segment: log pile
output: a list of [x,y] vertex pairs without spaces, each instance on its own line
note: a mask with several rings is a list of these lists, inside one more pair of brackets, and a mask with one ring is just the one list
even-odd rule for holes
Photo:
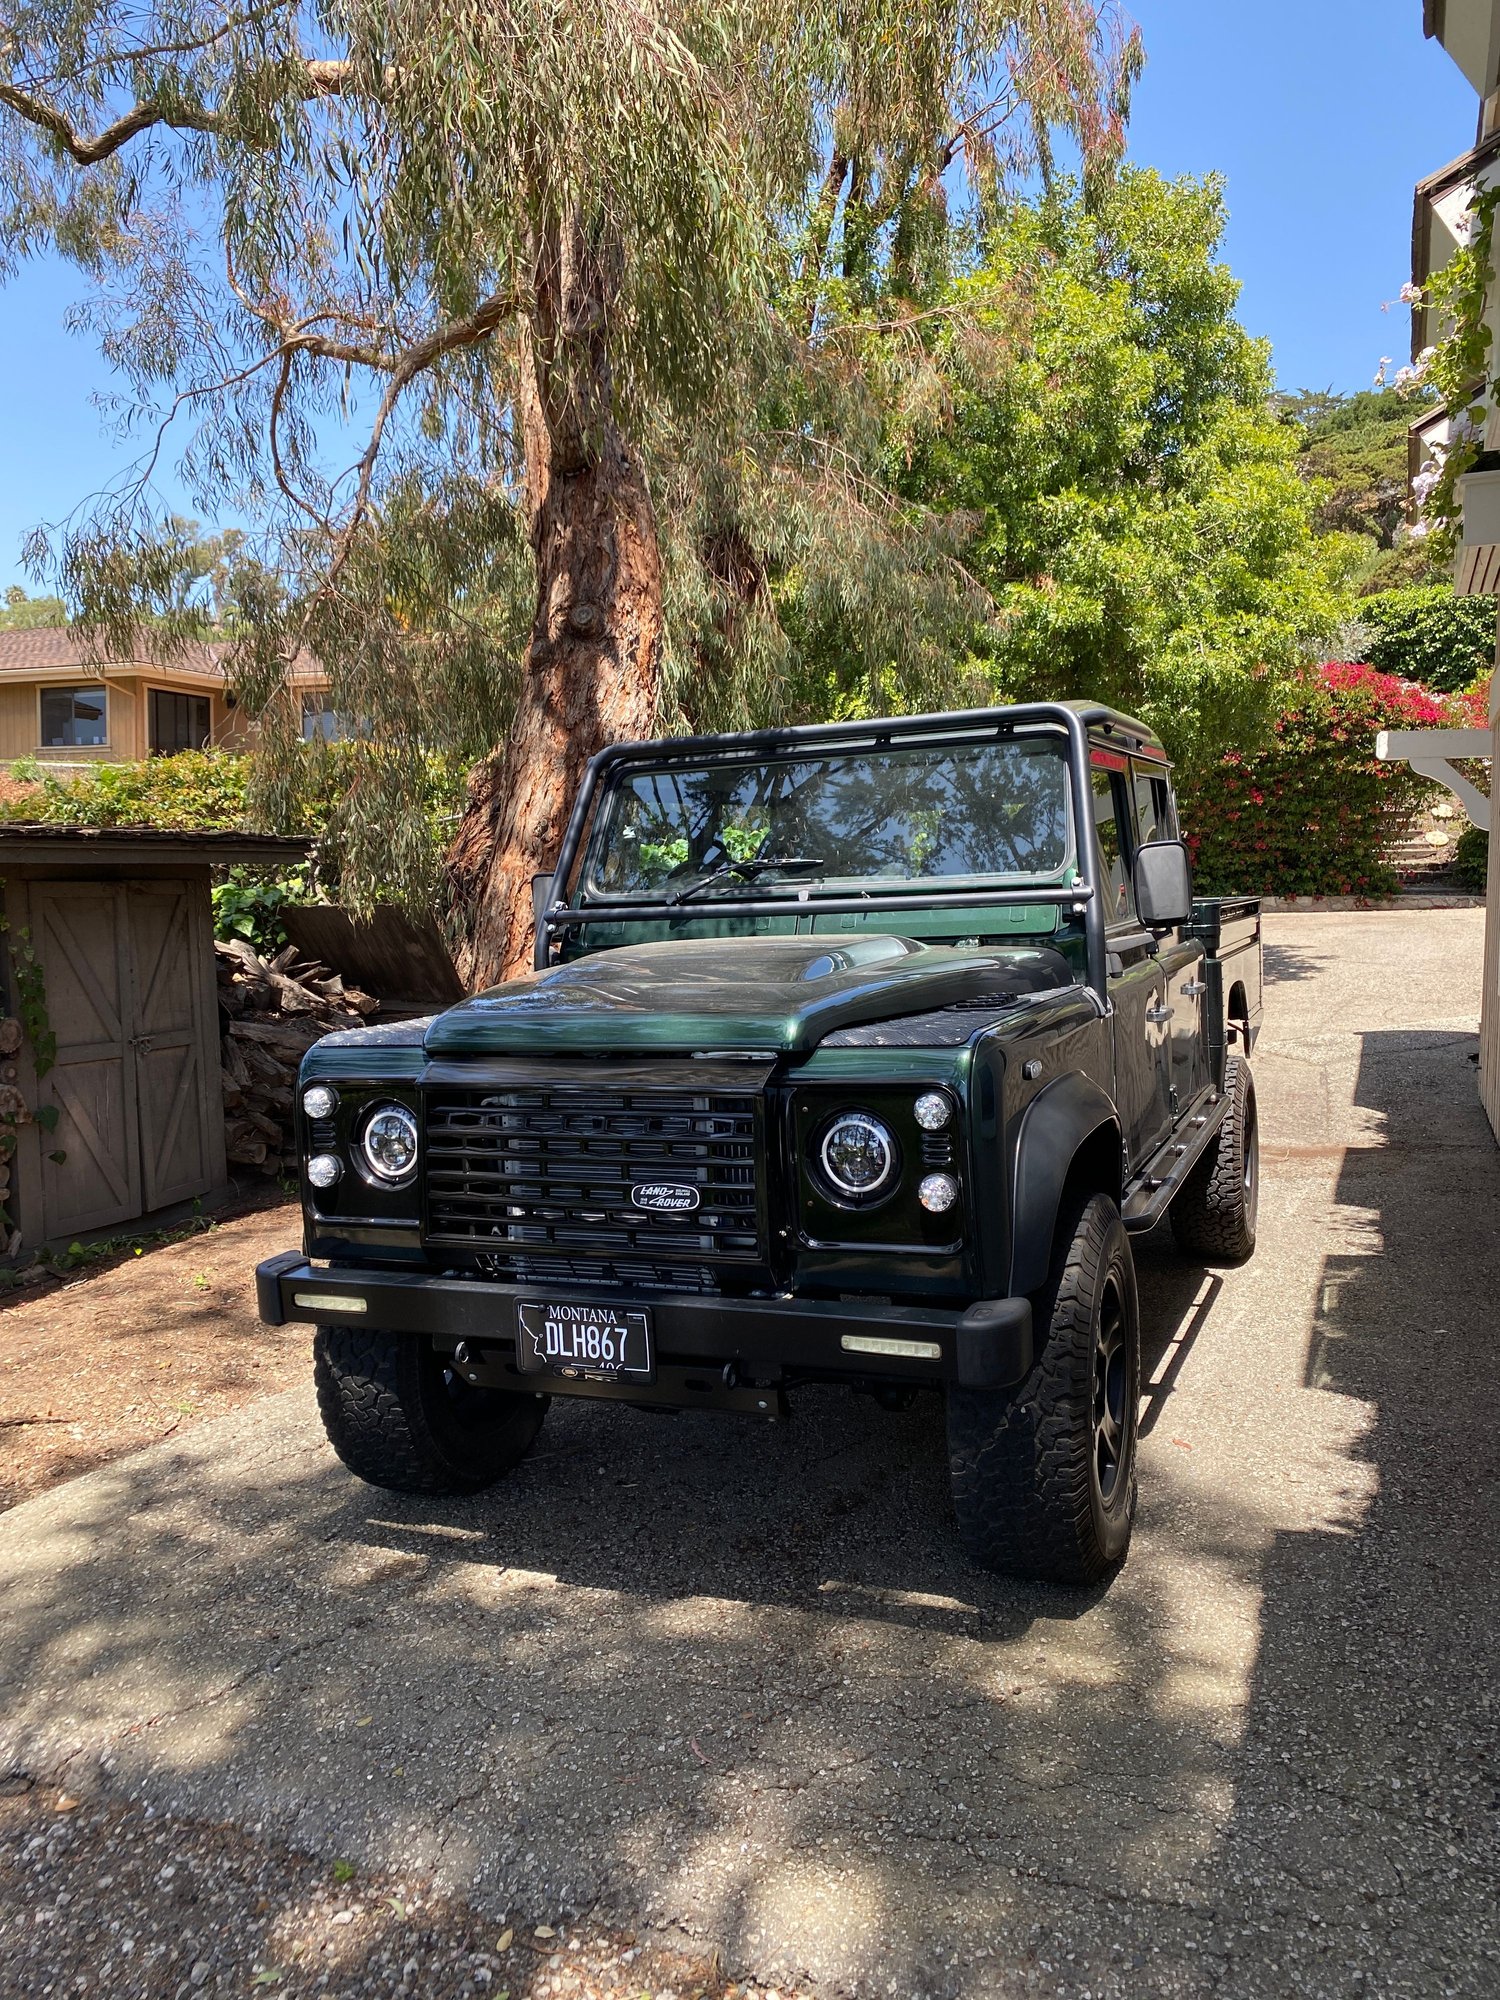
[[246,943],[237,940],[215,944],[222,1037],[222,1084],[226,1123],[226,1150],[229,1163],[272,1175],[295,1168],[292,1115],[298,1068],[306,1049],[329,1032],[358,1027],[379,1011],[379,1002],[319,963],[302,960],[292,945],[265,961]]

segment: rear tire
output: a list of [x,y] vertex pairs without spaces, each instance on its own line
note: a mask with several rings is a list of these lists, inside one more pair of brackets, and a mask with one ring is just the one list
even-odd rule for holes
[[1257,1110],[1253,1079],[1247,1059],[1237,1052],[1227,1058],[1224,1090],[1230,1104],[1213,1140],[1169,1208],[1174,1236],[1181,1249],[1205,1264],[1238,1265],[1248,1260],[1255,1250],[1260,1172]]
[[539,1432],[549,1401],[544,1395],[474,1387],[462,1381],[424,1337],[375,1329],[325,1326],[317,1328],[314,1341],[315,1382],[320,1413],[330,1442],[342,1462],[362,1479],[379,1487],[414,1493],[472,1493],[493,1484],[520,1461]]
[[985,1568],[1017,1576],[1073,1585],[1093,1584],[1125,1558],[1136,1504],[1136,1452],[1140,1371],[1139,1315],[1131,1245],[1114,1201],[1102,1194],[1089,1198],[1071,1226],[1061,1217],[1058,1256],[1047,1289],[1036,1299],[1038,1357],[1027,1380],[1012,1390],[949,1388],[947,1402],[951,1485],[960,1539],[970,1557]]

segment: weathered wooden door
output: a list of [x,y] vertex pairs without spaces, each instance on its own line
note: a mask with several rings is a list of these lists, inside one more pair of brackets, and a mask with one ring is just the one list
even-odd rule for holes
[[57,1040],[56,1062],[36,1086],[36,1104],[56,1110],[55,1126],[39,1125],[33,1140],[41,1210],[29,1207],[28,1238],[53,1240],[112,1225],[206,1192],[224,1177],[217,1082],[204,1051],[215,1048],[206,894],[195,879],[83,883],[32,881],[28,896],[31,943],[44,984],[47,1012]]
[[210,1186],[210,1095],[204,1074],[201,960],[191,885],[183,880],[128,884],[125,895],[127,940],[133,991],[132,1022],[139,1105],[139,1136],[144,1210],[153,1210],[202,1193]]
[[45,986],[47,1012],[57,1041],[56,1061],[38,1086],[38,1105],[55,1107],[56,1125],[38,1132],[44,1235],[54,1239],[139,1216],[143,1205],[132,987],[125,895],[117,883],[36,883],[29,890],[31,943]]

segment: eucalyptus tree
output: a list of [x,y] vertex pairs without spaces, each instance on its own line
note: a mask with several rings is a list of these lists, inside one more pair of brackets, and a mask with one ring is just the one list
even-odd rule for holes
[[[825,293],[881,260],[914,272],[960,176],[975,188],[1025,161],[1046,163],[1057,127],[1073,133],[1093,174],[1118,153],[1122,92],[1138,56],[1104,0],[486,0],[22,0],[0,31],[1,256],[10,267],[50,246],[87,279],[81,312],[128,384],[116,416],[144,440],[136,476],[68,526],[56,553],[87,625],[128,623],[171,573],[150,480],[165,451],[203,514],[244,519],[241,667],[262,710],[271,768],[297,735],[296,712],[274,692],[306,644],[330,667],[336,703],[367,725],[349,802],[371,853],[436,719],[461,744],[483,723],[505,734],[477,761],[449,862],[468,972],[477,982],[518,961],[530,919],[525,880],[552,859],[568,795],[585,759],[607,739],[649,731],[660,709],[664,609],[662,541],[648,467],[648,437],[672,438],[680,472],[735,435],[733,403],[756,353],[819,342]],[[496,564],[514,579],[518,551],[530,564],[525,636],[480,587]],[[784,430],[805,448],[811,419],[792,396]]]

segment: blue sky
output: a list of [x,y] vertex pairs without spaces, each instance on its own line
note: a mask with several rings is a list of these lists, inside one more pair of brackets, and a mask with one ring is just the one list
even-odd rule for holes
[[[1132,156],[1169,174],[1220,172],[1227,177],[1230,218],[1225,255],[1243,285],[1240,316],[1251,331],[1270,337],[1281,386],[1353,390],[1368,384],[1383,353],[1404,358],[1409,336],[1405,312],[1380,310],[1407,278],[1412,183],[1472,144],[1478,105],[1469,87],[1441,49],[1421,37],[1421,0],[1151,0],[1133,0],[1149,53],[1132,124]],[[30,268],[0,294],[0,380],[7,386],[0,428],[0,585],[23,580],[19,547],[30,526],[64,517],[117,471],[129,455],[107,438],[89,395],[112,388],[110,372],[87,339],[66,332],[63,318],[76,289],[71,272],[44,263]]]

